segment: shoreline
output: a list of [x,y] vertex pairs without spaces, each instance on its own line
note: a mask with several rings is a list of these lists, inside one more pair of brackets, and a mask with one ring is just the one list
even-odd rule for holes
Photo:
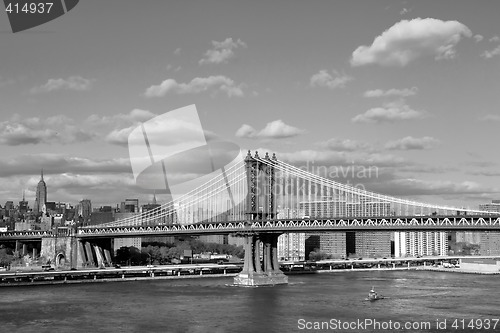
[[[32,273],[18,273],[13,277],[17,278],[32,279],[29,281],[4,281],[0,283],[0,287],[32,286],[47,285],[60,285],[90,283],[106,283],[135,281],[168,280],[194,279],[207,278],[236,277],[239,274],[234,272],[229,273],[201,274],[171,275],[155,275],[148,271],[148,275],[144,276],[127,276],[121,272],[107,272],[110,273],[116,273],[117,277],[98,277],[98,275],[91,272],[63,271],[59,271],[49,276],[43,276],[44,279],[36,279]],[[301,271],[284,272],[285,275],[321,274],[353,272],[382,271],[427,271],[468,274],[491,275],[500,275],[500,272],[490,272],[466,270],[458,268],[424,267],[409,267],[365,268]],[[5,278],[5,275],[0,274],[0,278]],[[61,279],[55,279],[56,276]]]

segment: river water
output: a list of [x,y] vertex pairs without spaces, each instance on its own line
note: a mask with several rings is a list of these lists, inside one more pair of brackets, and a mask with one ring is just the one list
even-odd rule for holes
[[[288,276],[290,284],[272,287],[245,288],[231,286],[233,278],[207,278],[172,280],[158,280],[43,286],[9,287],[0,288],[0,332],[189,332],[198,333],[213,332],[217,333],[234,332],[371,332],[394,331],[395,323],[410,325],[405,332],[472,332],[467,326],[473,318],[476,329],[480,323],[485,327],[488,321],[500,317],[500,276],[475,275],[439,272],[413,271],[360,271]],[[364,301],[371,286],[388,298],[373,302]],[[500,321],[494,330],[492,320],[488,332],[500,331]],[[367,319],[372,326],[363,325]],[[314,330],[321,324],[322,330]],[[344,329],[347,324],[353,329]]]

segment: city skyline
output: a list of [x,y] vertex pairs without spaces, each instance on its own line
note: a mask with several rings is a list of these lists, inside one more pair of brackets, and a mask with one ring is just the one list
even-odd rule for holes
[[[195,104],[208,132],[236,143],[243,149],[276,152],[278,158],[300,167],[336,169],[333,178],[383,194],[408,197],[426,202],[475,208],[500,197],[500,156],[491,153],[491,143],[499,139],[495,129],[500,120],[496,106],[499,102],[500,31],[496,16],[500,3],[486,0],[478,6],[469,1],[456,1],[298,2],[273,1],[267,5],[216,1],[144,4],[125,1],[104,3],[87,0],[61,18],[29,31],[16,34],[3,33],[0,54],[5,65],[0,70],[0,145],[2,153],[0,164],[0,203],[20,200],[24,190],[32,208],[42,167],[50,201],[75,203],[89,198],[95,206],[116,204],[128,198],[138,198],[144,204],[154,196],[135,187],[126,144],[127,135],[140,123],[179,107]],[[376,172],[365,178],[345,171],[355,167],[359,170],[376,168]],[[0,17],[0,30],[9,31],[7,16],[4,12]],[[158,195],[158,201],[164,203],[166,198]]]

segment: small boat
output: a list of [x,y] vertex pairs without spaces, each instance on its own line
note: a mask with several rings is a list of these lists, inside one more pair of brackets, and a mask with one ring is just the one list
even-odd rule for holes
[[379,295],[378,294],[374,289],[373,286],[369,293],[367,298],[364,300],[370,301],[374,301],[379,300],[384,298],[383,296]]

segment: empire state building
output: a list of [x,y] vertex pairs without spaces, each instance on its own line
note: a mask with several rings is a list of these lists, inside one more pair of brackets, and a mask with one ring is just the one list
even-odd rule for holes
[[38,183],[36,191],[36,196],[34,208],[34,212],[37,214],[40,213],[47,200],[47,187],[43,177],[43,170],[42,168],[41,174],[41,178],[39,182]]

